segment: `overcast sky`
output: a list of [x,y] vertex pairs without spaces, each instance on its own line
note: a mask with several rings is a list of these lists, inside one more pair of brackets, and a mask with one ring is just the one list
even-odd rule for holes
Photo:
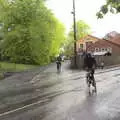
[[[76,20],[84,20],[91,28],[93,36],[94,34],[97,37],[102,37],[107,33],[113,31],[115,31],[120,32],[120,14],[112,15],[114,14],[108,14],[103,18],[105,19],[97,19],[96,14],[96,12],[98,12],[101,5],[103,5],[105,2],[105,0],[75,0],[76,10]],[[48,8],[50,8],[55,15],[66,27],[67,32],[68,32],[70,28],[73,23],[73,14],[72,16],[71,12],[73,8],[72,1],[74,0],[48,0],[47,3]]]

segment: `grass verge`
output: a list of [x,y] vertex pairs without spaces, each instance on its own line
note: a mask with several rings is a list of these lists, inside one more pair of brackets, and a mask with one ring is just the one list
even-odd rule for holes
[[39,67],[37,65],[33,65],[19,64],[12,63],[4,62],[0,62],[0,78],[1,80],[4,76],[4,73],[7,72],[18,72],[27,70]]

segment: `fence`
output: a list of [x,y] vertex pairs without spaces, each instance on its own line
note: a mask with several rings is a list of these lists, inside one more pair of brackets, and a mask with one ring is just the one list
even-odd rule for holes
[[[100,66],[101,62],[104,62],[104,66],[108,66],[120,64],[120,56],[113,55],[111,56],[95,56],[96,62],[97,62],[97,66]],[[77,67],[78,69],[82,69],[84,64],[84,61],[82,56],[77,56],[76,63],[77,61]],[[71,60],[71,68],[74,68],[74,57],[72,57]]]

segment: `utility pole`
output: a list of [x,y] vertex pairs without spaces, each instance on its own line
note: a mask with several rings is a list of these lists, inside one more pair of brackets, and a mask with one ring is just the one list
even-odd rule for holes
[[74,65],[76,69],[77,65],[77,61],[76,63],[77,56],[76,45],[76,39],[77,41],[76,34],[76,23],[75,10],[75,0],[73,0],[73,13],[72,11],[73,15],[74,28]]

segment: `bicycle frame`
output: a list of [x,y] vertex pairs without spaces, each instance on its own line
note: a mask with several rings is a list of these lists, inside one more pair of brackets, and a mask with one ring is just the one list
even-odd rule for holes
[[95,88],[95,93],[96,91],[96,83],[94,78],[94,74],[92,70],[89,70],[86,77],[87,81],[87,84],[89,88],[89,94],[90,92],[90,88],[91,86]]

